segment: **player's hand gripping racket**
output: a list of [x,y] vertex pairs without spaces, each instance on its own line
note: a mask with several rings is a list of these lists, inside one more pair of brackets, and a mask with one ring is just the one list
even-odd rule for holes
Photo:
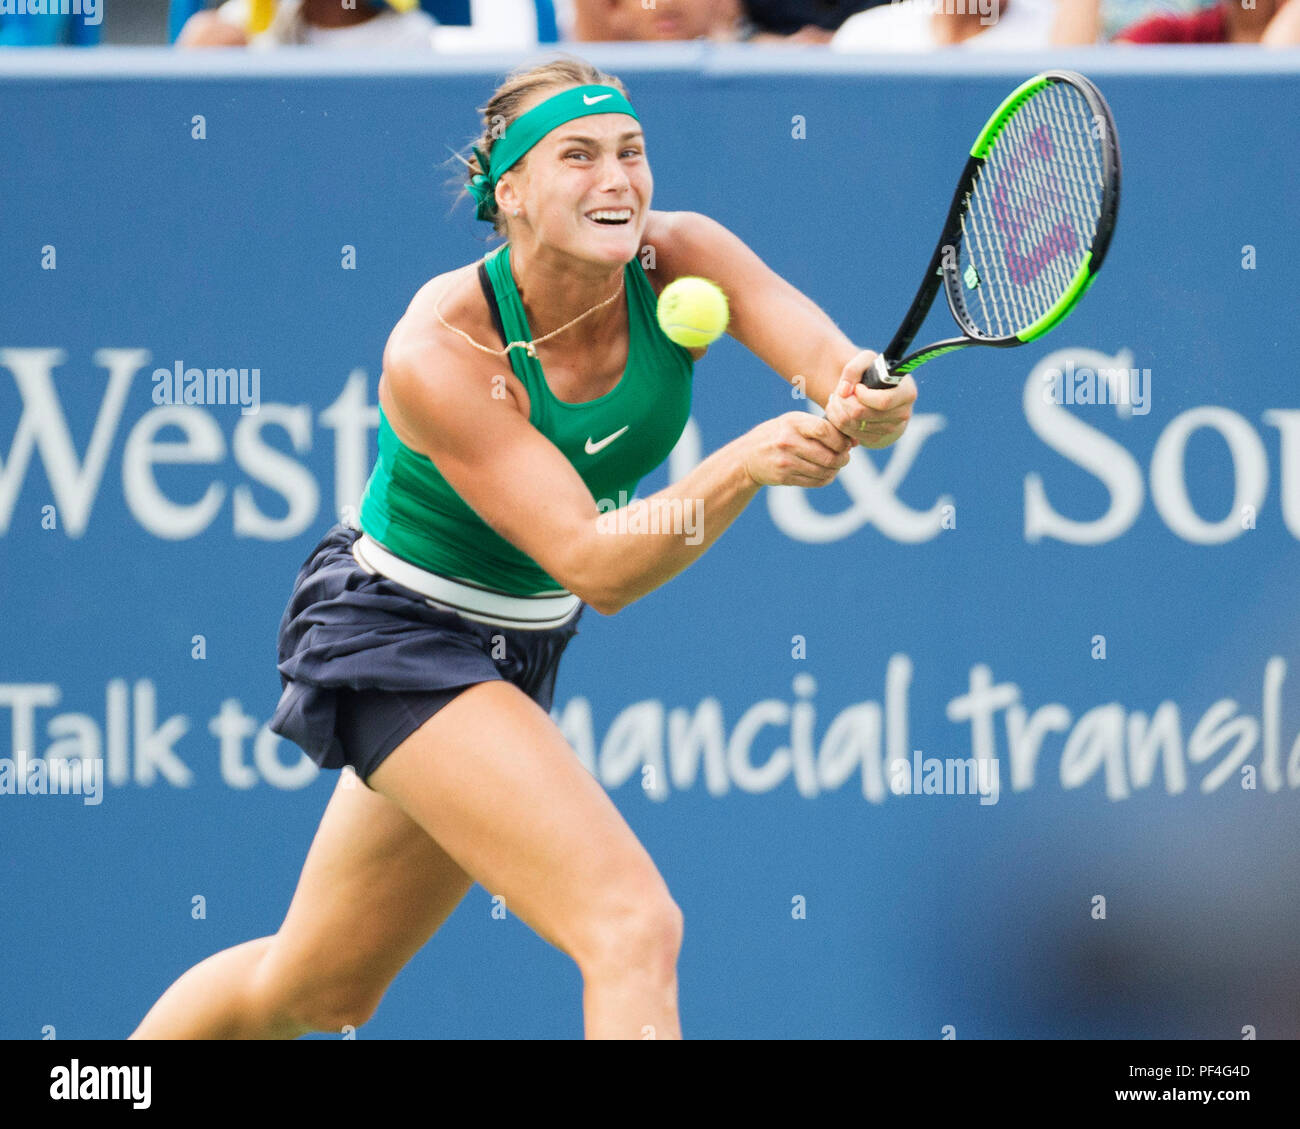
[[[862,378],[870,388],[890,388],[934,357],[973,345],[1012,347],[1040,338],[1067,316],[1094,280],[1104,260],[1117,215],[1120,180],[1120,156],[1112,115],[1101,94],[1086,77],[1071,71],[1048,71],[1027,81],[1010,94],[986,124],[973,145],[925,279],[896,335]],[[907,353],[942,285],[961,334]]]

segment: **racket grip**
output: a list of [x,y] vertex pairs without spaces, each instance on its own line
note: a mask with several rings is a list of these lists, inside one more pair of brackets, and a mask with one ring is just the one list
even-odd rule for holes
[[883,354],[879,354],[863,375],[862,381],[870,388],[877,389],[892,388],[898,385],[905,375],[892,373]]

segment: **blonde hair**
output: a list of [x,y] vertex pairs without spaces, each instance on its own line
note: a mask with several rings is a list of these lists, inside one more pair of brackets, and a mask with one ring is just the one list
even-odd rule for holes
[[[554,94],[579,85],[607,85],[619,90],[627,98],[628,92],[620,80],[576,56],[562,55],[542,64],[530,66],[525,65],[511,72],[493,94],[486,105],[479,108],[484,124],[483,134],[472,144],[482,150],[491,162],[492,148],[512,122],[521,116],[521,108],[536,92],[553,89]],[[476,156],[456,155],[465,166],[464,175],[466,181],[483,172]],[[504,237],[507,232],[507,217],[498,209],[493,219],[495,235]],[[511,170],[521,168],[528,159],[526,154]],[[463,189],[457,199],[470,194],[458,177]]]

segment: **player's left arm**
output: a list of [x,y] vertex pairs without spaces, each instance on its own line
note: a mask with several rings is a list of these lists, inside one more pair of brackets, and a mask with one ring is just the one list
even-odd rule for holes
[[693,274],[714,280],[726,293],[730,309],[729,334],[826,411],[827,418],[848,437],[867,447],[886,447],[903,434],[917,391],[910,375],[894,389],[870,389],[859,380],[877,355],[854,344],[814,302],[772,270],[741,239],[713,219],[696,212],[665,213],[656,266],[672,278]]

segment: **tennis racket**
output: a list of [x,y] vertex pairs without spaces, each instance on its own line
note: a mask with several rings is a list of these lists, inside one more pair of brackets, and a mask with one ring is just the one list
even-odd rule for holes
[[[1097,88],[1084,76],[1071,71],[1046,71],[1023,83],[999,106],[974,143],[925,278],[895,336],[861,379],[871,388],[889,388],[935,357],[974,345],[1013,347],[1041,338],[1068,315],[1093,282],[1102,266],[1116,221],[1121,173],[1117,137],[1110,109]],[[961,335],[908,352],[942,284]]]

